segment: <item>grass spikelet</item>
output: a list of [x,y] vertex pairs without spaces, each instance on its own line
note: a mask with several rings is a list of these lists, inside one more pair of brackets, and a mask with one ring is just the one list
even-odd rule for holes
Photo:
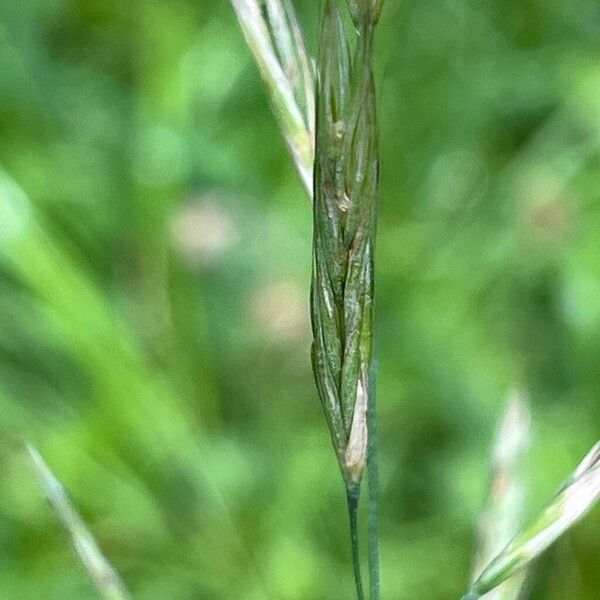
[[350,487],[355,487],[360,483],[366,460],[367,434],[366,420],[372,348],[373,301],[373,250],[375,238],[376,196],[379,166],[377,151],[378,146],[373,81],[367,54],[362,49],[357,56],[363,63],[350,65],[347,35],[337,3],[327,2],[322,24],[320,41],[317,122],[317,150],[315,168],[313,267],[311,306],[313,337],[312,356],[316,382],[344,479]]
[[312,197],[313,183],[315,100],[313,63],[306,49],[301,30],[291,0],[231,0],[234,9],[248,45],[253,55],[267,89],[273,109],[295,165],[307,191]]
[[312,360],[316,384],[348,495],[356,581],[358,598],[362,598],[356,527],[356,514],[361,482],[367,461],[369,396],[371,392],[374,271],[373,255],[376,229],[376,200],[379,178],[378,131],[372,63],[374,20],[362,23],[354,55],[351,59],[349,35],[337,2],[329,0],[325,4],[321,25],[317,63],[317,109],[313,233],[313,263],[311,310],[313,335]]
[[585,516],[600,498],[600,442],[586,456],[538,518],[531,523],[526,529],[511,541],[485,569],[472,586],[470,593],[474,599],[479,598],[499,585],[510,577],[521,571],[537,558],[552,544]]

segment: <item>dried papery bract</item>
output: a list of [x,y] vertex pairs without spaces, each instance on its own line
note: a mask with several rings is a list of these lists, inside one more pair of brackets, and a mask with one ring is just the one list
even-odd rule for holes
[[499,585],[508,578],[521,571],[544,552],[556,540],[584,517],[600,498],[600,442],[592,449],[542,513],[531,525],[509,543],[487,567],[474,583],[465,599],[475,599],[479,598]]
[[28,444],[27,449],[47,497],[66,531],[70,534],[75,549],[80,559],[86,568],[98,591],[104,600],[129,600],[130,596],[119,575],[101,552],[95,539],[73,506],[62,485],[54,475],[37,450],[32,446]]
[[290,0],[231,0],[248,45],[252,52],[266,86],[273,109],[296,167],[308,194],[312,196],[313,186],[315,99],[313,63],[308,54],[293,6]]
[[317,113],[314,188],[314,225],[311,306],[313,336],[312,357],[315,380],[347,491],[350,512],[358,596],[362,597],[356,538],[356,515],[360,486],[367,461],[368,424],[373,328],[373,255],[376,227],[376,197],[379,177],[378,132],[372,64],[372,46],[374,22],[365,23],[358,38],[354,56],[350,59],[350,40],[338,2],[329,0],[324,5],[317,61]]

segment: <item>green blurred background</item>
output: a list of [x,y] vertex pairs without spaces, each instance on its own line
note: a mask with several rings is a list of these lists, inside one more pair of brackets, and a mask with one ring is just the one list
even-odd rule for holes
[[[309,368],[308,296],[311,234],[310,209],[281,141],[260,81],[226,0],[1,0],[0,11],[0,598],[10,600],[65,600],[98,597],[42,494],[22,447],[24,439],[35,443],[70,493],[106,553],[138,599],[310,600],[352,597],[344,496]],[[383,597],[390,600],[456,600],[466,588],[474,550],[474,524],[486,494],[489,448],[509,390],[516,385],[529,390],[535,422],[527,511],[536,511],[597,439],[600,428],[600,11],[598,0],[388,0],[379,32],[383,172],[377,274]],[[597,600],[600,596],[600,516],[597,510],[536,565],[530,598],[541,600]],[[313,51],[319,1],[296,2]]]

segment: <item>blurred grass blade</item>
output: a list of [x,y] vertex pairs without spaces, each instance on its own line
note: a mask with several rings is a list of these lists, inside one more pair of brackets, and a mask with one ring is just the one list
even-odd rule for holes
[[600,443],[598,443],[585,458],[542,513],[532,524],[505,547],[502,551],[487,567],[475,582],[466,598],[471,599],[479,598],[527,566],[538,557],[554,542],[587,514],[600,498]]
[[130,596],[119,575],[102,554],[94,538],[74,508],[62,485],[53,474],[39,453],[33,446],[28,444],[27,449],[47,497],[63,526],[71,536],[76,551],[96,586],[101,596],[106,600],[128,600]]
[[0,266],[34,295],[50,325],[65,341],[64,351],[73,358],[83,374],[92,382],[94,404],[90,413],[90,427],[110,431],[110,445],[142,481],[147,481],[135,457],[144,456],[148,464],[161,465],[168,464],[163,481],[172,481],[170,471],[185,473],[189,480],[194,494],[205,499],[204,509],[211,513],[201,534],[219,535],[222,557],[230,547],[242,557],[241,566],[250,570],[258,588],[265,589],[257,562],[249,551],[233,519],[219,481],[214,459],[216,451],[209,442],[205,431],[197,421],[192,424],[176,385],[168,386],[163,372],[156,368],[135,336],[134,331],[78,260],[46,224],[22,188],[0,168]]
[[[531,417],[529,403],[525,393],[519,390],[513,390],[509,395],[505,412],[499,426],[491,458],[490,485],[486,507],[479,521],[478,534],[479,541],[475,572],[475,580],[489,562],[517,535],[522,525],[523,510],[525,495],[525,486],[523,478],[523,463],[530,447],[531,429]],[[485,600],[517,600],[525,576],[521,574],[512,578],[485,595]]]
[[257,0],[231,0],[234,9],[248,45],[253,54],[268,91],[275,114],[299,174],[308,193],[312,198],[313,188],[314,136],[314,106],[315,102],[313,69],[293,7],[290,0],[266,0],[266,11],[261,10],[263,2]]
[[600,442],[598,442],[586,456],[579,465],[569,481],[565,485],[567,488],[569,484],[596,467],[600,465]]

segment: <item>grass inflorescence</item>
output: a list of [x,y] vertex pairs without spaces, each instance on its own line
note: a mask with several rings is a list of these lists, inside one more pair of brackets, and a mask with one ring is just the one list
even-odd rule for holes
[[379,175],[379,136],[372,65],[373,57],[373,40],[378,11],[359,9],[357,2],[350,5],[352,17],[358,32],[354,52],[341,9],[336,0],[324,3],[317,59],[317,94],[313,229],[313,262],[311,309],[313,337],[312,361],[316,384],[348,495],[357,594],[362,597],[356,518],[361,482],[368,458],[369,436],[368,415],[372,385],[374,253]]

